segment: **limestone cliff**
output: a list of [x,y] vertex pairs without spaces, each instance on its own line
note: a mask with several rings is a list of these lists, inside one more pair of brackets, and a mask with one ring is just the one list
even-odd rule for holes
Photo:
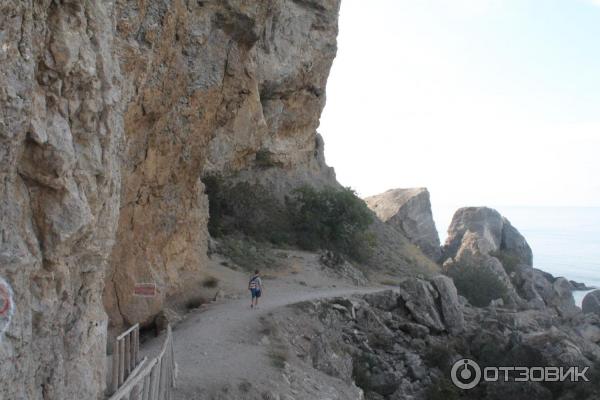
[[0,275],[12,289],[13,314],[0,343],[0,399],[94,399],[101,393],[105,347],[106,318],[101,297],[108,256],[114,240],[119,210],[120,181],[118,147],[123,131],[121,83],[122,78],[115,50],[115,9],[108,2],[4,1],[0,7],[0,169],[2,178],[0,212],[1,239],[0,246]]
[[414,244],[418,246],[422,251],[435,261],[438,261],[441,255],[440,242],[438,234],[433,218],[429,193],[426,188],[415,188],[411,189],[391,189],[381,194],[369,197],[365,199],[366,203],[376,214],[379,219],[399,230]]
[[[112,255],[112,268],[105,295],[105,303],[113,326],[150,322],[166,301],[181,302],[192,296],[201,279],[206,255],[208,207],[200,177],[209,173],[271,176],[278,183],[296,175],[333,177],[322,158],[322,143],[315,133],[325,100],[325,84],[336,49],[338,1],[313,2],[307,1],[275,0],[262,2],[231,1],[223,2],[117,2],[116,49],[124,76],[123,94],[129,101],[123,117],[125,137],[122,176],[121,206],[116,245]],[[141,282],[157,282],[160,293],[156,298],[133,297],[133,286]]]
[[[197,1],[177,0],[83,2],[71,0],[8,1],[0,5],[0,166],[2,176],[0,266],[2,309],[9,303],[11,315],[0,315],[3,333],[0,344],[0,369],[0,399],[94,399],[102,394],[107,322],[101,299],[105,281],[104,304],[114,327],[135,322],[148,322],[166,301],[184,301],[200,279],[206,253],[208,209],[200,177],[207,172],[232,173],[260,168],[275,186],[288,179],[333,181],[333,172],[324,166],[321,141],[315,133],[324,103],[326,79],[336,50],[338,0]],[[152,299],[132,297],[133,286],[140,282],[158,282],[160,295]]]

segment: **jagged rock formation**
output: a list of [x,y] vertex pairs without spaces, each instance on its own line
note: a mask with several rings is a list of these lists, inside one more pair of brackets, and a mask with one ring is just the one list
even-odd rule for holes
[[[484,382],[471,391],[458,391],[450,381],[450,370],[453,363],[463,358],[470,358],[483,365],[589,366],[588,379],[600,372],[600,317],[593,315],[584,316],[580,312],[575,319],[564,319],[552,308],[518,311],[496,307],[474,308],[448,297],[443,293],[457,291],[447,277],[436,277],[432,282],[411,278],[401,282],[399,292],[389,291],[355,297],[306,302],[293,306],[293,318],[286,312],[277,313],[269,319],[277,331],[279,340],[285,342],[298,359],[290,362],[305,363],[341,381],[356,385],[362,389],[366,400],[428,400],[432,398],[459,398],[485,400],[505,398],[552,399],[567,400],[575,398],[589,400],[597,398],[600,394],[598,385],[579,382],[550,383]],[[445,306],[454,310],[448,315]],[[455,330],[459,318],[461,329]]]
[[365,198],[367,205],[374,211],[378,218],[387,224],[397,229],[407,237],[412,243],[416,245],[427,255],[435,261],[439,260],[441,255],[440,242],[437,230],[434,222],[432,214],[429,191],[425,188],[415,188],[411,189],[391,189],[381,194]]
[[[205,171],[232,172],[247,169],[275,170],[272,180],[289,178],[335,180],[322,159],[322,142],[315,132],[325,100],[325,83],[336,48],[338,0],[207,1],[92,2],[6,1],[0,7],[0,127],[2,184],[0,274],[14,292],[14,313],[0,343],[0,372],[0,397],[9,399],[96,398],[102,394],[107,317],[103,309],[102,293],[106,276],[104,303],[115,328],[134,322],[149,322],[166,302],[184,302],[200,279],[206,253],[208,209],[200,178]],[[160,295],[151,299],[132,296],[135,283],[157,282]]]
[[444,267],[449,271],[464,265],[470,265],[490,270],[507,288],[507,299],[511,305],[523,308],[537,308],[552,307],[559,311],[562,316],[569,317],[576,315],[578,311],[571,292],[571,284],[564,278],[556,278],[549,274],[532,267],[532,251],[526,240],[510,223],[495,210],[484,207],[460,208],[455,214],[448,230],[448,238],[443,249]]
[[464,261],[468,263],[468,259],[482,255],[487,255],[494,251],[504,250],[518,257],[520,263],[530,266],[533,265],[533,258],[531,249],[525,239],[510,223],[507,219],[503,217],[495,210],[485,207],[468,207],[457,210],[448,229],[448,236],[444,248],[444,260],[450,257],[460,262]]

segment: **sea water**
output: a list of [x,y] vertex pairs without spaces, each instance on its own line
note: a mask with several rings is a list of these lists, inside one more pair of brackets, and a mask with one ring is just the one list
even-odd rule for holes
[[[556,277],[561,276],[577,282],[582,282],[591,287],[600,287],[600,207],[494,207],[512,223],[525,237],[532,249],[534,258],[534,267],[550,273]],[[445,207],[437,210],[438,214],[436,221],[442,242],[446,239],[446,231],[455,210]],[[581,301],[587,292],[583,291],[575,291],[574,296],[577,304],[581,306]]]

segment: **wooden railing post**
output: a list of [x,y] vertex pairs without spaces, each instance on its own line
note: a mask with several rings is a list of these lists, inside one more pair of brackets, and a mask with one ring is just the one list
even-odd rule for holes
[[119,375],[118,386],[120,387],[123,383],[125,379],[125,363],[124,365],[125,355],[124,343],[122,340],[118,340],[119,358]]
[[119,378],[119,359],[118,342],[115,340],[113,347],[112,362],[112,368],[111,385],[110,389],[111,393],[115,393],[118,388],[119,384],[118,380]]
[[[172,390],[175,386],[175,366],[173,340],[171,327],[167,326],[167,335],[159,353],[153,360],[146,364],[146,357],[139,362],[139,327],[136,325],[117,337],[113,354],[113,381],[110,388],[115,389],[115,382],[119,383],[109,400],[170,400],[172,396]],[[118,379],[114,378],[116,374]]]

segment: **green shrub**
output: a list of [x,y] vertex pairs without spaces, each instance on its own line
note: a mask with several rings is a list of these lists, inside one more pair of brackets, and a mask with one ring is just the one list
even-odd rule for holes
[[[223,237],[241,233],[256,241],[270,242],[276,245],[295,245],[307,250],[330,250],[350,257],[360,261],[368,258],[375,242],[374,235],[367,230],[372,221],[372,215],[363,201],[358,198],[352,190],[328,188],[320,190],[305,186],[295,190],[282,202],[261,185],[244,182],[229,182],[218,176],[208,176],[203,179],[209,200],[209,217],[208,230],[213,237]],[[230,249],[237,255],[236,249]]]
[[208,225],[209,233],[214,237],[220,237],[237,233],[242,233],[257,240],[267,241],[277,244],[289,243],[293,241],[290,224],[285,206],[278,200],[262,185],[243,182],[228,182],[218,176],[207,176],[203,180],[209,200],[209,221]]
[[319,190],[305,186],[295,190],[287,200],[287,207],[294,230],[297,244],[301,247],[308,250],[326,249],[338,252],[360,261],[366,259],[374,245],[374,237],[366,231],[372,222],[372,214],[365,203],[357,197],[354,191],[348,188],[342,189],[327,188]]
[[499,250],[490,253],[490,255],[498,259],[502,264],[506,272],[510,276],[514,272],[516,272],[518,266],[521,262],[518,256],[512,253],[505,250]]
[[211,276],[210,276],[205,279],[204,279],[202,283],[203,287],[208,288],[214,288],[218,287],[219,283],[219,279],[215,277]]
[[468,299],[471,304],[477,307],[487,307],[492,300],[505,297],[508,289],[492,271],[484,267],[466,264],[453,266],[448,270],[448,275],[453,278],[458,293]]
[[269,150],[263,149],[259,149],[261,150],[258,150],[255,156],[255,161],[256,165],[262,168],[268,168],[273,167],[278,165],[278,163],[273,160],[273,152],[272,154]]

